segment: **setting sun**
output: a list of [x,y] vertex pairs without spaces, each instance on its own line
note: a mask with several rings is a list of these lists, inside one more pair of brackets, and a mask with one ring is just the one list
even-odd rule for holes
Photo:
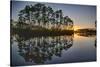
[[78,26],[74,26],[74,30],[76,31],[77,30],[81,28]]

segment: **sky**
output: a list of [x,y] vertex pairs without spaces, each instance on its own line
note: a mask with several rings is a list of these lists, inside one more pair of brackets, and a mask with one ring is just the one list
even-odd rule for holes
[[[42,3],[46,5],[47,6],[48,6],[52,7],[54,11],[61,9],[63,13],[64,16],[68,16],[73,20],[74,24],[74,26],[82,28],[95,28],[96,14],[96,6],[92,5],[81,5],[67,4],[53,3],[47,3],[43,2],[45,3],[41,2]],[[18,15],[20,10],[25,9],[23,8],[27,5],[33,5],[37,3],[38,2],[28,1],[12,1],[11,5],[12,3],[11,12],[11,19],[14,19],[16,22],[18,19]]]

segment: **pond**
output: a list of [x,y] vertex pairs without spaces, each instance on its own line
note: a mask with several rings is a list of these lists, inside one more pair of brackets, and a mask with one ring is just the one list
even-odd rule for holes
[[77,35],[78,34],[71,35],[55,36],[49,37],[51,36],[41,37],[30,37],[28,38],[22,37],[17,34],[13,35],[11,35],[11,65],[13,66],[17,66],[32,65],[49,64],[66,63],[79,62],[96,61],[96,36],[85,36]]

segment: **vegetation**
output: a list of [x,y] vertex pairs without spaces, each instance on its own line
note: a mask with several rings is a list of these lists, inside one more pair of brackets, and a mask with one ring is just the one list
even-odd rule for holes
[[[63,16],[63,14],[62,10],[60,10],[54,11],[50,6],[46,6],[45,4],[38,3],[34,5],[26,5],[24,9],[20,10],[19,15],[18,13],[19,18],[17,24],[16,22],[16,26],[13,22],[13,19],[11,22],[11,28],[14,29],[23,30],[24,32],[28,32],[30,30],[30,32],[34,33],[38,31],[38,33],[41,32],[41,35],[45,33],[47,32],[47,35],[51,33],[52,34],[60,33],[61,35],[61,32],[65,34],[73,34],[73,21],[67,16]],[[27,29],[28,31],[26,31]],[[42,33],[43,31],[44,33]]]
[[74,32],[81,36],[92,36],[96,35],[96,30],[95,29],[91,29],[88,28],[84,29],[79,29],[76,31]]
[[[44,4],[38,3],[34,5],[26,5],[24,9],[23,7],[23,9],[19,11],[18,18],[19,18],[17,22],[13,22],[15,21],[11,19],[11,32],[20,33],[27,34],[35,36],[41,35],[40,36],[44,35],[42,36],[46,35],[44,36],[48,35],[46,36],[51,35],[66,35],[64,34],[69,35],[75,33],[73,32],[77,33],[81,33],[92,34],[96,34],[96,28],[95,30],[91,29],[80,29],[76,31],[73,31],[73,24],[74,24],[72,19],[67,16],[65,16],[63,15],[63,11],[61,10],[55,10],[49,6],[48,6]],[[95,28],[96,26],[96,20],[95,22]]]
[[48,29],[56,29],[54,28],[59,29],[64,29],[65,25],[66,27],[66,29],[73,29],[73,21],[67,16],[64,17],[63,14],[62,10],[60,10],[54,11],[50,6],[46,6],[45,4],[38,3],[33,6],[34,5],[26,5],[24,9],[19,12],[19,24],[24,23],[30,24],[31,25],[35,25],[36,27],[36,25],[47,28]]

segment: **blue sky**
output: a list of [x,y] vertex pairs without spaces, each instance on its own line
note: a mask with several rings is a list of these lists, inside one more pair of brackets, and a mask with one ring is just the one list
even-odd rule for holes
[[[65,16],[69,16],[74,22],[74,25],[77,26],[81,27],[82,28],[94,28],[95,24],[96,16],[96,6],[90,5],[92,6],[86,5],[78,5],[68,4],[64,4],[50,3],[44,3],[44,4],[53,8],[53,10],[57,10],[61,9],[63,11],[63,15]],[[13,18],[16,22],[18,19],[18,15],[19,11],[23,9],[26,5],[33,5],[37,3],[38,2],[24,1],[12,1],[12,11],[11,9],[12,13],[11,12],[12,16],[12,20]]]

